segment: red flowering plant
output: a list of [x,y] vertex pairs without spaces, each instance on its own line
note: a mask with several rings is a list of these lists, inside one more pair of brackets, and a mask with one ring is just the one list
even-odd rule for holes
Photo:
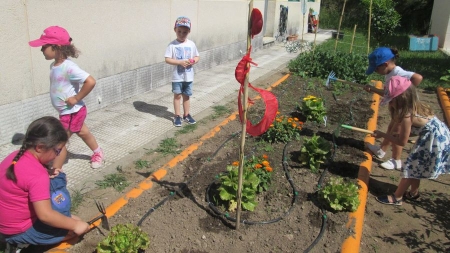
[[264,140],[272,143],[279,142],[286,143],[294,139],[299,141],[300,137],[300,133],[303,127],[303,123],[298,118],[292,117],[287,117],[279,114],[281,113],[277,111],[277,116],[274,121],[270,126],[268,130],[261,136]]
[[[256,194],[260,193],[267,190],[270,184],[273,169],[270,165],[267,154],[260,157],[253,156],[249,158],[245,158],[243,168],[244,172],[243,179],[241,204],[243,209],[253,211],[257,204],[256,198]],[[237,195],[239,162],[237,160],[227,167],[228,173],[224,173],[220,177],[219,195],[221,199],[228,202],[228,210],[232,211],[236,209],[237,205],[236,199]]]

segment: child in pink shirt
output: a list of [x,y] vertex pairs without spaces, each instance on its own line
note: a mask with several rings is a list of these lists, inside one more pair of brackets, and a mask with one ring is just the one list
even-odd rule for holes
[[[21,148],[7,156],[0,164],[0,232],[10,244],[25,244],[42,245],[59,243],[66,237],[69,231],[73,231],[76,235],[80,235],[88,231],[89,225],[75,216],[68,216],[52,208],[51,187],[49,173],[51,173],[47,168],[47,164],[57,157],[68,140],[68,134],[59,120],[53,117],[43,117],[32,122],[28,128]],[[58,204],[70,206],[70,198],[56,196]]]

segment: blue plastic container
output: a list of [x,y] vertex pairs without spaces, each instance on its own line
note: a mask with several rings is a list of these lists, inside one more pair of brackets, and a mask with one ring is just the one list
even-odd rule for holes
[[413,35],[409,35],[410,41],[409,46],[409,50],[412,51],[436,51],[438,48],[438,37],[434,35],[428,35],[419,37]]

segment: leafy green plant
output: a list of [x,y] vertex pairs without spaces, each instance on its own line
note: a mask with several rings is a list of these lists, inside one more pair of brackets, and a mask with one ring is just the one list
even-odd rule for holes
[[[257,204],[256,198],[256,194],[260,193],[267,190],[270,184],[273,169],[270,165],[267,154],[260,157],[253,156],[245,160],[243,168],[244,174],[243,179],[241,205],[243,209],[253,211]],[[227,173],[220,176],[221,185],[219,188],[219,195],[221,199],[228,202],[228,210],[233,211],[237,206],[236,197],[237,199],[238,177],[239,162],[236,161],[227,166]]]
[[75,212],[80,205],[83,201],[85,193],[83,193],[81,189],[76,189],[71,192],[71,211],[74,212]]
[[160,142],[158,148],[154,151],[160,152],[165,156],[169,154],[177,154],[179,153],[178,146],[177,142],[175,138],[166,138]]
[[445,82],[450,82],[450,69],[446,71],[448,72],[448,74],[441,77],[440,76],[440,80],[447,81]]
[[372,20],[371,25],[371,31],[376,39],[380,40],[382,36],[390,35],[394,34],[396,28],[400,26],[400,22],[401,18],[400,14],[395,10],[395,2],[392,0],[362,0],[361,2],[365,5],[367,16],[369,13],[369,8],[372,3],[372,9],[371,16]]
[[328,205],[332,209],[336,211],[356,211],[360,203],[358,196],[358,192],[359,188],[355,183],[351,182],[344,182],[343,178],[339,177],[334,177],[322,188],[318,192],[319,200]]
[[[283,116],[278,116],[270,126],[268,130],[260,137],[267,142],[275,143],[273,142],[280,142],[285,143],[294,139],[299,140],[300,138],[300,134],[303,124],[298,118],[295,118]],[[277,112],[277,116],[281,113]]]
[[325,108],[323,100],[320,98],[314,97],[316,96],[309,95],[303,99],[302,103],[299,109],[300,109],[301,113],[306,117],[308,121],[311,121],[319,123],[324,123],[326,114],[326,108]]
[[121,192],[131,183],[127,182],[127,181],[125,176],[119,173],[114,173],[116,174],[111,174],[105,175],[103,180],[98,180],[94,183],[97,185],[102,189],[105,189],[109,187],[113,187],[117,191]]
[[189,124],[185,125],[179,130],[174,134],[177,136],[181,134],[186,134],[192,132],[196,130],[198,126],[197,124]]
[[149,246],[150,242],[148,234],[143,231],[138,227],[132,224],[119,224],[112,227],[111,231],[107,237],[98,244],[96,249],[98,253],[129,253],[144,252],[147,247]]
[[324,163],[330,150],[330,145],[328,141],[321,137],[314,134],[311,139],[304,138],[302,147],[301,151],[300,160],[303,165],[308,165],[314,173],[318,172],[319,168],[320,168],[320,164]]
[[213,120],[228,114],[231,112],[230,108],[227,107],[222,105],[216,105],[218,106],[213,106],[212,109],[214,110],[214,114],[211,115],[211,117]]

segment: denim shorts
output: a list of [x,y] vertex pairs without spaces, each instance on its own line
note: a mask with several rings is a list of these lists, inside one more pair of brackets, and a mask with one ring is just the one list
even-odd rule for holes
[[183,94],[187,96],[192,96],[192,90],[193,82],[172,82],[172,92],[175,94]]
[[8,236],[9,235],[4,235],[6,242],[13,244],[21,244],[42,245],[50,245],[59,243],[65,238],[69,231],[68,230],[52,227],[43,223],[39,220],[36,220],[30,228],[26,231],[20,234]]
[[62,124],[66,130],[68,130],[73,133],[77,133],[80,132],[85,120],[87,115],[87,111],[86,106],[83,106],[79,111],[71,114],[64,115],[60,115],[59,117]]

